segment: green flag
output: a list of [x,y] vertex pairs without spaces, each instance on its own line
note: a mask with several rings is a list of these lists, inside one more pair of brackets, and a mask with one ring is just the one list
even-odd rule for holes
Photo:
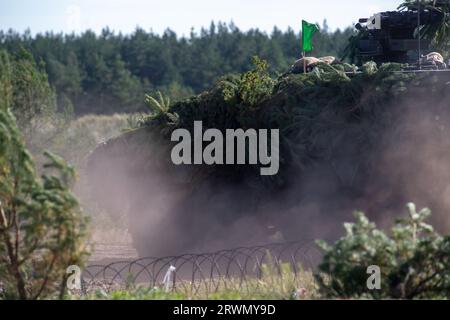
[[308,52],[313,50],[312,39],[315,32],[319,30],[317,24],[313,24],[309,23],[304,20],[302,20],[302,49],[304,52]]

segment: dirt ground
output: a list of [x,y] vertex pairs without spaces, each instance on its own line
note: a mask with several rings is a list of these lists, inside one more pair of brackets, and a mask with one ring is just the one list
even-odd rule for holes
[[138,255],[135,249],[129,244],[124,244],[116,243],[118,244],[104,243],[94,243],[92,253],[89,259],[89,264],[93,264],[110,260],[116,261],[120,260],[121,261],[127,261],[137,259]]
[[103,231],[95,230],[89,243],[89,247],[91,254],[88,261],[88,265],[97,264],[105,264],[114,261],[130,261],[138,258],[138,254],[133,245],[129,234],[127,230],[113,230]]

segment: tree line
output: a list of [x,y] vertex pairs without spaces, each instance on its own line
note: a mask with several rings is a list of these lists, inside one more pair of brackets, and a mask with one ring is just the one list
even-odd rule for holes
[[[89,113],[106,114],[118,112],[134,112],[144,109],[144,94],[160,91],[175,100],[189,96],[207,89],[219,78],[225,74],[245,72],[252,67],[252,56],[256,55],[269,62],[271,74],[283,73],[300,55],[300,33],[290,29],[282,31],[275,27],[270,34],[254,29],[243,32],[232,23],[213,23],[207,28],[203,28],[197,33],[193,29],[188,37],[180,37],[168,28],[162,35],[139,28],[130,34],[115,33],[106,27],[99,35],[91,31],[86,31],[78,35],[49,32],[32,36],[30,32],[19,33],[12,30],[0,31],[0,47],[15,59],[22,59],[25,52],[29,52],[37,65],[42,67],[48,76],[48,81],[56,93],[58,109],[72,107],[77,115]],[[353,31],[350,27],[342,31],[338,30],[331,32],[325,20],[320,32],[315,38],[315,48],[311,55],[341,55]]]

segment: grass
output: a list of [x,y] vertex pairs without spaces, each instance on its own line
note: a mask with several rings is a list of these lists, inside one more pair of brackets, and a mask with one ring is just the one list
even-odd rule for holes
[[289,264],[282,264],[281,268],[277,268],[273,265],[265,264],[262,268],[262,276],[258,279],[254,277],[248,277],[242,280],[238,278],[216,278],[208,280],[197,281],[193,283],[186,281],[178,281],[175,288],[170,288],[167,291],[162,285],[153,287],[142,284],[131,284],[125,289],[116,289],[108,292],[103,289],[97,289],[85,295],[77,294],[71,294],[66,298],[71,299],[96,300],[210,300],[291,300],[314,299],[320,298],[317,285],[312,272],[307,270],[302,270],[295,275]]
[[117,114],[113,115],[89,115],[78,118],[70,122],[69,126],[57,138],[52,140],[52,144],[47,148],[61,155],[68,161],[78,167],[82,166],[87,156],[100,144],[105,142],[110,139],[119,135],[129,126],[128,115]]

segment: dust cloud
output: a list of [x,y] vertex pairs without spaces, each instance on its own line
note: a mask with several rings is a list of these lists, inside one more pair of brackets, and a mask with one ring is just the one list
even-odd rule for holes
[[238,246],[294,240],[335,239],[343,233],[342,222],[352,221],[352,211],[364,210],[372,221],[385,228],[390,227],[395,219],[406,214],[405,203],[412,201],[419,207],[429,207],[433,212],[432,221],[440,232],[448,232],[450,228],[450,112],[449,96],[418,95],[380,107],[380,113],[376,110],[352,110],[352,122],[344,121],[340,132],[345,138],[328,156],[318,160],[304,170],[294,166],[283,170],[289,170],[289,181],[279,189],[253,192],[252,181],[229,178],[225,167],[223,174],[208,178],[207,171],[191,166],[170,166],[170,150],[167,146],[146,130],[115,139],[98,148],[91,157],[89,167],[90,191],[104,208],[113,215],[127,214],[127,226],[140,256],[165,256],[189,252],[205,252]]

